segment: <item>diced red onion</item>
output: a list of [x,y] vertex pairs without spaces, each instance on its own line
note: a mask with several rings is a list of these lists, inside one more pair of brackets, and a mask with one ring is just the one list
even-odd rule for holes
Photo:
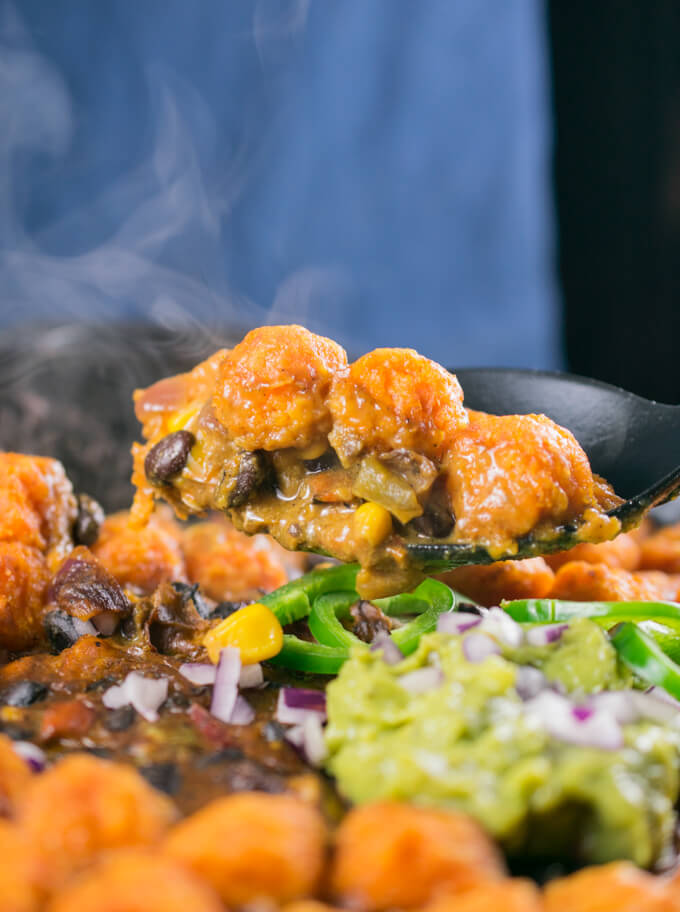
[[46,765],[46,755],[39,747],[31,742],[25,741],[14,741],[12,745],[15,752],[24,759],[28,766],[35,772],[42,772]]
[[548,682],[544,674],[539,669],[526,665],[518,667],[515,683],[515,689],[522,700],[528,700],[534,697],[548,686]]
[[437,621],[437,632],[447,634],[460,634],[480,624],[482,619],[480,616],[464,612],[454,612],[445,613],[440,615]]
[[321,766],[326,756],[327,751],[323,735],[322,723],[317,714],[308,713],[304,721],[290,728],[285,734],[285,739],[300,750],[310,764],[317,767]]
[[92,626],[97,629],[90,631],[94,633],[98,632],[104,636],[111,636],[116,630],[120,619],[118,615],[113,612],[106,611],[100,613],[92,618]]
[[623,732],[620,724],[614,716],[605,710],[599,711],[593,706],[576,706],[568,699],[552,691],[546,690],[525,704],[527,715],[532,718],[553,737],[572,744],[606,750],[617,750],[623,746]]
[[235,647],[226,647],[221,650],[216,670],[214,686],[210,710],[211,714],[225,723],[229,723],[238,697],[238,684],[241,668],[240,650]]
[[475,632],[466,635],[463,640],[463,652],[466,658],[469,662],[476,663],[480,662],[493,655],[499,655],[501,651],[499,646],[492,637],[485,633]]
[[137,672],[130,672],[121,685],[115,685],[107,690],[102,697],[103,704],[108,708],[114,709],[130,704],[144,718],[151,723],[158,720],[158,709],[167,697],[168,683],[167,678],[146,678]]
[[662,688],[656,687],[644,692],[638,691],[631,692],[633,702],[638,712],[640,717],[665,724],[672,722],[680,721],[680,704]]
[[531,645],[540,647],[549,645],[560,639],[565,630],[567,630],[569,625],[565,623],[538,625],[529,629],[526,633],[526,641]]
[[441,670],[435,667],[426,667],[417,669],[401,676],[397,680],[400,685],[412,695],[419,695],[440,686],[444,680],[444,676]]
[[589,699],[589,703],[595,707],[599,713],[603,711],[614,717],[621,724],[628,724],[637,720],[640,716],[640,708],[636,700],[636,692],[631,690],[617,690],[615,691],[606,691],[592,695]]
[[[309,713],[317,715],[322,722],[326,718],[325,704],[325,694],[320,691],[311,691],[295,688],[280,688],[275,717],[277,722],[286,725],[294,725],[303,724]],[[291,706],[291,701],[298,704]],[[303,695],[298,694],[303,690]]]
[[179,668],[179,673],[194,685],[199,686],[214,685],[216,677],[216,666],[209,663],[184,663]]
[[79,637],[87,635],[97,635],[97,629],[93,622],[83,620],[74,616],[71,616],[72,623],[75,631]]
[[248,702],[240,695],[238,695],[229,721],[230,724],[239,725],[248,725],[255,719],[255,712]]
[[503,643],[512,647],[517,647],[522,643],[523,637],[523,630],[521,626],[508,615],[505,611],[498,607],[492,607],[485,612],[482,618],[481,629],[485,632],[492,634]]
[[371,652],[382,651],[382,657],[384,662],[389,665],[394,665],[399,663],[405,657],[390,635],[385,631],[381,631],[376,636],[372,642],[370,648]]
[[264,682],[263,668],[259,662],[251,665],[246,665],[241,668],[239,679],[239,687],[243,689],[250,689],[260,687]]

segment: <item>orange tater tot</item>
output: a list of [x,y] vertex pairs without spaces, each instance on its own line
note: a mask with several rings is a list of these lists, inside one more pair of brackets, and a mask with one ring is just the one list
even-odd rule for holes
[[554,583],[549,595],[554,598],[581,601],[597,600],[606,601],[622,601],[635,600],[648,601],[674,599],[678,589],[678,582],[668,575],[657,571],[640,571],[632,572],[619,568],[613,568],[603,564],[591,564],[584,561],[573,561],[562,566],[556,573]]
[[224,907],[213,890],[190,872],[181,868],[171,859],[143,850],[130,850],[116,853],[105,859],[73,884],[66,887],[47,906],[46,912],[223,912]]
[[384,452],[404,448],[422,453],[438,462],[458,429],[465,426],[468,420],[463,404],[463,393],[456,378],[438,364],[410,349],[377,349],[365,355],[353,363],[346,374],[335,379],[329,401],[334,427],[329,438],[344,465],[350,464],[362,451]]
[[651,569],[660,570],[671,573],[680,573],[680,523],[661,529],[642,540],[640,544],[640,566],[645,569]]
[[333,894],[341,903],[368,910],[422,906],[444,894],[456,894],[487,882],[501,879],[505,871],[497,849],[475,821],[466,816],[447,811],[421,808],[398,802],[381,802],[355,808],[345,817],[336,834],[336,845],[330,880]]
[[543,558],[538,557],[515,561],[503,561],[488,565],[472,565],[456,568],[437,577],[454,589],[476,602],[485,606],[497,605],[504,599],[544,598],[550,591],[554,581],[554,574]]
[[5,735],[0,734],[0,816],[13,816],[17,802],[27,787],[32,778],[32,773],[28,764],[14,749],[12,740]]
[[271,539],[261,535],[250,537],[236,530],[226,518],[219,517],[212,520],[198,523],[183,530],[181,541],[189,580],[198,583],[205,594],[217,601],[244,601],[257,599],[262,592],[269,592],[284,584],[288,577],[278,551]]
[[614,862],[606,865],[586,868],[572,875],[549,882],[544,891],[545,912],[671,912],[673,907],[668,902],[667,889],[663,881],[637,868],[629,862]]
[[141,594],[151,594],[160,583],[168,581],[187,581],[186,569],[179,541],[179,527],[174,527],[163,512],[158,518],[154,513],[148,525],[142,528],[135,528],[130,524],[128,511],[122,511],[106,518],[101,527],[98,539],[91,549],[94,555],[122,586],[130,588]]
[[534,883],[524,879],[516,878],[477,886],[467,892],[450,897],[445,897],[425,907],[424,912],[543,912],[544,907],[540,891]]
[[43,636],[43,617],[46,609],[45,601],[50,575],[45,558],[38,549],[20,543],[0,541],[0,648],[19,651],[33,647]]
[[215,800],[174,827],[164,843],[164,851],[179,863],[192,870],[214,888],[227,905],[238,907],[260,899],[283,903],[313,895],[321,878],[326,846],[326,829],[320,814],[309,804],[290,795],[276,795],[252,792],[236,794]]
[[47,557],[50,568],[53,572],[72,546],[71,530],[76,517],[77,509],[71,485],[60,462],[53,459],[0,451],[0,541],[20,543],[38,549]]
[[168,798],[154,790],[131,766],[108,762],[86,754],[73,754],[57,762],[55,766],[33,779],[18,803],[16,820],[26,838],[41,859],[46,883],[53,889],[57,888],[71,876],[91,864],[101,852],[111,849],[152,844],[158,841],[175,817],[175,810]]
[[[557,425],[544,415],[525,415],[495,416],[470,411],[470,425],[456,436],[448,456],[448,488],[456,521],[455,537],[468,541],[481,541],[492,547],[506,548],[508,544],[543,523],[555,525],[585,514],[588,509],[599,511],[596,487],[587,457],[571,433]],[[595,526],[596,532],[603,540],[618,531],[618,525],[597,512],[600,521]]]
[[251,331],[225,358],[221,364],[213,404],[216,416],[227,429],[238,445],[247,450],[263,449],[272,450],[289,447],[304,448],[323,443],[331,427],[331,418],[326,401],[335,373],[345,368],[347,363],[345,350],[332,340],[313,334],[299,325],[284,326],[266,326]]
[[0,820],[0,909],[4,912],[36,912],[42,908],[40,884],[41,878],[39,863],[35,855],[33,846],[26,839],[16,826],[4,820]]
[[600,563],[615,568],[621,568],[627,570],[636,570],[640,563],[640,548],[632,535],[624,532],[612,540],[596,544],[584,543],[579,544],[569,550],[548,555],[544,559],[553,570],[557,570],[565,564],[574,561],[583,561],[595,564]]

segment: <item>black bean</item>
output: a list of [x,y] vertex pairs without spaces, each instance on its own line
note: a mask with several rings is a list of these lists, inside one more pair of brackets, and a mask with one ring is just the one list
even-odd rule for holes
[[0,723],[0,731],[12,740],[24,741],[29,740],[34,736],[34,732],[28,729],[23,728],[15,723],[11,723]]
[[88,683],[85,689],[88,692],[106,689],[118,683],[115,678],[109,676],[94,680]]
[[105,759],[112,757],[113,753],[111,749],[103,747],[84,747],[84,750],[88,753],[100,758]]
[[146,477],[152,484],[161,485],[166,483],[185,467],[190,451],[195,442],[195,437],[190,431],[180,430],[166,436],[150,449],[146,456],[144,463]]
[[135,710],[130,706],[124,706],[119,708],[108,711],[103,720],[103,725],[110,731],[122,731],[126,730],[133,724],[135,717]]
[[225,764],[241,761],[246,757],[244,753],[239,747],[228,747],[212,753],[202,756],[197,760],[196,765],[199,769],[214,765]]
[[228,617],[244,606],[248,602],[240,602],[222,601],[208,615],[211,619]]
[[175,581],[170,585],[181,595],[183,602],[192,601],[196,610],[200,617],[206,619],[210,617],[212,613],[212,608],[200,592],[198,583],[191,584]]
[[112,575],[83,549],[82,553],[66,560],[53,579],[48,594],[48,600],[71,615],[89,617],[104,611],[119,614],[128,614],[131,606],[120,585]]
[[70,647],[78,640],[80,635],[76,630],[73,617],[66,612],[60,609],[56,609],[46,614],[43,620],[43,625],[53,654],[57,654]]
[[11,706],[22,707],[28,706],[46,697],[48,693],[48,687],[44,684],[35,681],[25,680],[16,683],[5,690],[0,698],[0,702]]
[[172,763],[157,763],[139,767],[139,772],[153,787],[170,795],[174,795],[178,792],[181,785],[181,775],[176,765]]
[[324,454],[317,458],[304,461],[304,466],[308,473],[313,474],[335,468],[340,465],[339,460],[334,450],[329,448]]
[[232,508],[238,508],[247,502],[253,492],[265,483],[270,473],[269,465],[265,454],[261,450],[252,452],[244,452],[240,457],[238,471],[235,482],[228,496],[227,507]]
[[100,527],[105,518],[103,510],[99,503],[87,494],[79,494],[77,498],[78,506],[78,513],[73,528],[73,537],[76,544],[80,545],[91,546],[97,541]]

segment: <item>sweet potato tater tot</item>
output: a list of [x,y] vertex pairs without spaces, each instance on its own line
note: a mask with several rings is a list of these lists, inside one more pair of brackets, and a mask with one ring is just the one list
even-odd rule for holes
[[148,525],[142,528],[135,528],[130,525],[128,511],[123,511],[107,517],[101,526],[98,539],[91,549],[97,558],[122,586],[127,586],[142,594],[150,594],[162,581],[186,581],[186,570],[179,542],[179,527],[175,531],[167,519],[152,517]]
[[335,379],[329,401],[333,422],[333,429],[329,439],[344,465],[348,464],[363,451],[383,452],[404,448],[420,452],[437,462],[441,461],[443,453],[458,429],[465,426],[468,420],[463,404],[463,394],[457,379],[438,364],[409,349],[378,349],[363,356],[352,365],[346,375]]
[[0,909],[4,912],[35,912],[42,907],[39,887],[41,879],[41,874],[33,848],[16,826],[4,820],[0,820]]
[[18,804],[16,819],[20,828],[43,862],[47,882],[54,888],[91,863],[103,850],[151,844],[158,841],[175,817],[174,807],[166,797],[155,790],[130,766],[108,762],[86,754],[73,754],[57,762],[53,768],[34,778]]
[[224,908],[214,891],[190,872],[181,868],[172,860],[145,850],[131,850],[111,855],[73,884],[65,888],[47,907],[47,912],[223,912]]
[[249,537],[235,529],[226,518],[220,518],[187,527],[182,533],[182,544],[189,580],[200,584],[202,591],[217,602],[255,600],[262,591],[269,592],[287,582],[287,573],[272,541],[262,536]]
[[[598,506],[593,478],[587,458],[571,433],[542,415],[495,416],[470,411],[470,425],[458,434],[450,450],[448,487],[456,520],[456,535],[465,541],[483,541],[492,547],[503,546],[543,523],[560,524]],[[602,520],[602,528],[592,530],[604,539],[615,533],[619,527],[609,529],[610,521]]]
[[31,771],[25,760],[14,750],[13,743],[6,735],[0,734],[0,816],[13,816],[14,811],[17,801],[28,785],[32,777]]
[[671,912],[673,906],[669,904],[666,887],[663,881],[637,868],[629,862],[614,862],[606,865],[586,868],[572,875],[549,882],[544,891],[545,912]]
[[662,570],[669,573],[680,573],[680,523],[659,530],[643,540],[640,544],[640,568]]
[[543,904],[541,895],[535,884],[528,880],[516,878],[480,885],[462,894],[443,898],[427,906],[424,912],[543,912]]
[[454,894],[503,877],[503,865],[495,847],[475,821],[464,815],[443,811],[426,809],[395,802],[385,802],[365,805],[354,809],[345,817],[336,834],[336,848],[331,870],[331,888],[335,897],[343,903],[369,910],[422,906],[442,895]]
[[53,459],[4,452],[0,452],[0,541],[21,543],[38,549],[47,557],[51,570],[55,569],[72,546],[71,532],[77,510],[71,484],[67,478],[61,463]]
[[542,557],[514,561],[503,561],[488,565],[473,565],[456,568],[438,577],[448,585],[474,601],[486,606],[498,605],[502,599],[543,598],[551,591],[555,575]]
[[266,326],[253,330],[229,353],[221,364],[213,404],[216,416],[227,429],[238,445],[247,450],[263,449],[272,450],[288,447],[306,448],[323,442],[331,427],[331,419],[326,401],[334,374],[347,365],[346,352],[332,340],[313,334],[299,325],[285,326]]
[[577,545],[570,550],[547,555],[545,559],[548,564],[554,571],[570,561],[583,561],[595,564],[601,563],[614,568],[621,568],[627,570],[636,570],[640,563],[640,547],[630,533],[619,534],[615,539],[597,544],[584,543]]
[[227,905],[237,907],[259,899],[282,903],[313,895],[321,875],[325,854],[326,832],[322,818],[312,806],[290,795],[276,795],[252,792],[237,794],[215,800],[204,808],[175,826],[165,841],[165,852],[210,884]]
[[554,598],[580,601],[597,600],[606,601],[674,599],[678,590],[678,581],[671,576],[657,571],[642,571],[632,572],[602,564],[593,564],[582,561],[574,561],[564,565],[557,571],[553,585],[549,595]]
[[50,576],[44,556],[35,548],[19,543],[0,541],[0,648],[18,650],[28,649],[39,641],[43,634],[44,601]]

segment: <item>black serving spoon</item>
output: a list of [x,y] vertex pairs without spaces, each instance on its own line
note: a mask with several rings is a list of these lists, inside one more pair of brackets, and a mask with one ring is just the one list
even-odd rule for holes
[[[680,493],[680,407],[653,402],[616,387],[597,381],[567,374],[515,369],[468,368],[455,371],[463,389],[466,407],[495,414],[543,413],[572,432],[589,457],[593,471],[608,480],[619,495],[628,499],[608,514],[620,519],[624,531],[637,525],[649,510],[674,498]],[[529,534],[518,541],[517,553],[492,557],[484,547],[464,544],[409,543],[407,547],[414,562],[429,570],[503,559],[530,557],[568,548],[579,542],[579,525],[574,523],[558,527],[552,537],[539,539]]]

